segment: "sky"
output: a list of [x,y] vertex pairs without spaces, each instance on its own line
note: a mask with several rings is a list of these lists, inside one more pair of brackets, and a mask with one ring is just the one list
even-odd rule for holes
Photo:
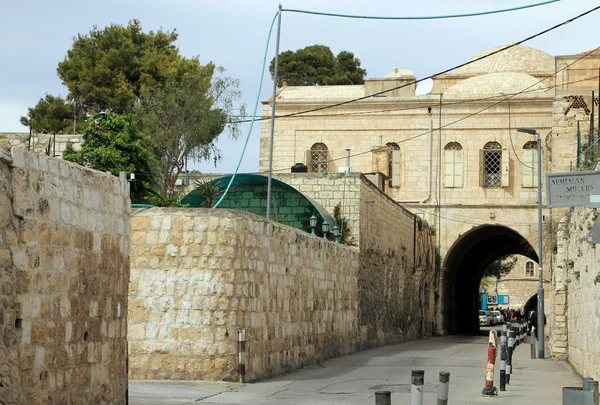
[[[201,63],[211,61],[226,69],[226,75],[238,79],[247,112],[251,113],[260,89],[260,100],[266,100],[272,94],[272,81],[267,70],[262,88],[258,89],[268,30],[280,2],[272,0],[105,0],[98,2],[75,0],[3,0],[0,12],[0,132],[26,132],[18,119],[46,93],[66,96],[67,90],[56,74],[57,64],[63,60],[76,35],[87,33],[96,25],[101,28],[113,23],[126,25],[131,19],[139,19],[145,31],[177,30],[179,36],[177,44],[182,55],[188,57],[199,56]],[[508,13],[459,19],[395,21],[338,18],[283,12],[280,51],[295,50],[314,44],[328,45],[336,55],[341,50],[351,51],[360,59],[368,77],[381,77],[396,68],[412,70],[417,78],[422,78],[464,62],[477,53],[488,48],[515,42],[566,20],[598,5],[598,0],[564,0],[547,5]],[[380,0],[281,0],[283,8],[358,15],[397,16],[443,15],[484,11],[528,5],[542,0],[429,0],[425,2]],[[554,55],[571,55],[600,46],[600,10],[524,44]],[[212,161],[191,163],[189,167],[207,173],[228,173],[235,170],[250,125],[244,124],[241,137],[235,140],[222,133],[216,145],[223,151],[223,159],[215,166]],[[250,137],[247,150],[240,166],[239,172],[258,171],[260,123],[256,123]],[[268,62],[275,54],[275,34],[269,46]]]

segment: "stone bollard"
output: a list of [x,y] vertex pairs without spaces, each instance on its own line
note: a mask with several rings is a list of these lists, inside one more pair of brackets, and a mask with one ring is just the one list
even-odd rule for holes
[[423,396],[424,374],[424,370],[412,370],[411,381],[411,405],[423,405]]
[[506,376],[507,354],[507,339],[506,337],[507,333],[505,329],[500,332],[501,339],[500,348],[500,358],[501,362],[500,369],[500,391],[506,391]]
[[375,405],[391,405],[391,392],[389,391],[379,391],[375,393]]
[[449,383],[450,373],[443,371],[439,373],[439,382],[437,388],[437,405],[447,405],[448,403]]
[[484,389],[482,391],[482,396],[497,396],[498,392],[496,387],[494,387],[494,373],[496,353],[496,348],[497,344],[496,339],[496,331],[491,329],[489,336],[488,351],[488,355],[486,371],[486,381]]
[[507,352],[506,375],[506,384],[510,384],[510,379],[512,372],[512,356],[514,348],[514,341],[515,343],[514,334],[514,330],[510,329],[508,331],[508,341]]

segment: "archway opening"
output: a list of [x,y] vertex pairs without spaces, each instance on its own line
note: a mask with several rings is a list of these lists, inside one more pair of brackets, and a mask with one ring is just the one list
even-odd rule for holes
[[479,329],[478,311],[479,307],[479,288],[482,277],[486,268],[495,261],[510,255],[523,255],[536,262],[538,261],[537,255],[530,243],[520,234],[507,226],[494,224],[496,225],[482,225],[475,227],[458,238],[450,248],[445,257],[443,268],[443,328],[447,333],[462,334],[469,334],[476,333]]

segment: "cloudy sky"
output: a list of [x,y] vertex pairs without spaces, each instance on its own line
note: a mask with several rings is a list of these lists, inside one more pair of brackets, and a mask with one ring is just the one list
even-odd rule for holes
[[[257,94],[263,54],[269,26],[279,2],[271,0],[105,0],[98,2],[75,0],[3,0],[0,16],[0,132],[25,131],[18,119],[46,93],[66,95],[67,91],[56,74],[57,63],[63,59],[76,34],[88,32],[93,26],[103,27],[112,23],[125,24],[132,18],[139,19],[145,30],[177,29],[179,36],[178,45],[182,54],[189,57],[198,55],[202,62],[211,61],[226,68],[227,75],[240,79],[243,101],[250,113]],[[482,50],[520,40],[598,5],[598,0],[563,0],[557,3],[515,12],[470,18],[422,21],[375,21],[324,17],[285,12],[282,19],[281,50],[296,49],[315,44],[328,45],[335,54],[341,50],[351,51],[360,58],[370,77],[381,77],[396,67],[414,71],[416,77],[421,78],[461,63]],[[534,3],[542,0],[431,0],[427,1],[353,0],[282,0],[283,8],[361,15],[408,16],[455,14],[514,7]],[[575,22],[525,44],[555,55],[573,54],[600,46],[600,10]],[[226,173],[235,169],[243,144],[243,139],[232,140],[223,134],[217,143],[224,153],[224,158],[216,168],[209,162],[194,164],[194,168],[207,172]],[[259,125],[255,125],[240,171],[250,172],[258,170]],[[268,71],[260,96],[261,100],[268,98],[273,88]],[[274,56],[274,36],[268,60]]]

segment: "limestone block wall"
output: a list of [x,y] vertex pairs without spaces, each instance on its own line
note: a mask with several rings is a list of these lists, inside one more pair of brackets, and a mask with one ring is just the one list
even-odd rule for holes
[[71,163],[14,149],[0,149],[0,286],[0,402],[10,404],[57,404],[62,403],[93,404],[125,404],[127,388],[126,358],[127,314],[127,287],[129,272],[129,218],[130,212],[129,185],[112,176],[84,168]]
[[598,214],[595,209],[575,208],[568,219],[562,220],[557,237],[556,265],[553,277],[553,316],[554,326],[551,333],[551,353],[556,357],[564,357],[565,351],[569,361],[578,373],[598,379],[600,375],[600,272],[598,268],[600,253],[597,246],[588,244],[585,239]]
[[274,375],[331,357],[352,352],[358,349],[357,302],[358,251],[354,250],[245,212],[222,209],[155,209],[136,212],[132,219],[132,269],[129,296],[129,335],[130,377],[142,379],[184,379],[235,380],[239,379],[237,339],[239,329],[245,329],[247,341],[247,377],[250,381]]
[[366,347],[418,338],[432,334],[435,329],[434,315],[435,311],[436,282],[435,259],[435,239],[415,215],[378,190],[376,186],[361,176],[360,191],[360,258],[361,262],[358,279],[360,287],[359,296],[359,323],[361,327],[361,344]]
[[[51,134],[35,134],[30,138],[29,133],[6,133],[0,133],[0,145],[4,145],[10,147],[16,147],[24,150],[28,150],[40,154],[45,154],[48,147],[50,144],[50,150],[52,153],[53,137]],[[65,149],[68,142],[72,144],[75,150],[79,150],[83,141],[83,136],[75,134],[71,135],[66,134],[56,135],[56,157],[61,157]]]

